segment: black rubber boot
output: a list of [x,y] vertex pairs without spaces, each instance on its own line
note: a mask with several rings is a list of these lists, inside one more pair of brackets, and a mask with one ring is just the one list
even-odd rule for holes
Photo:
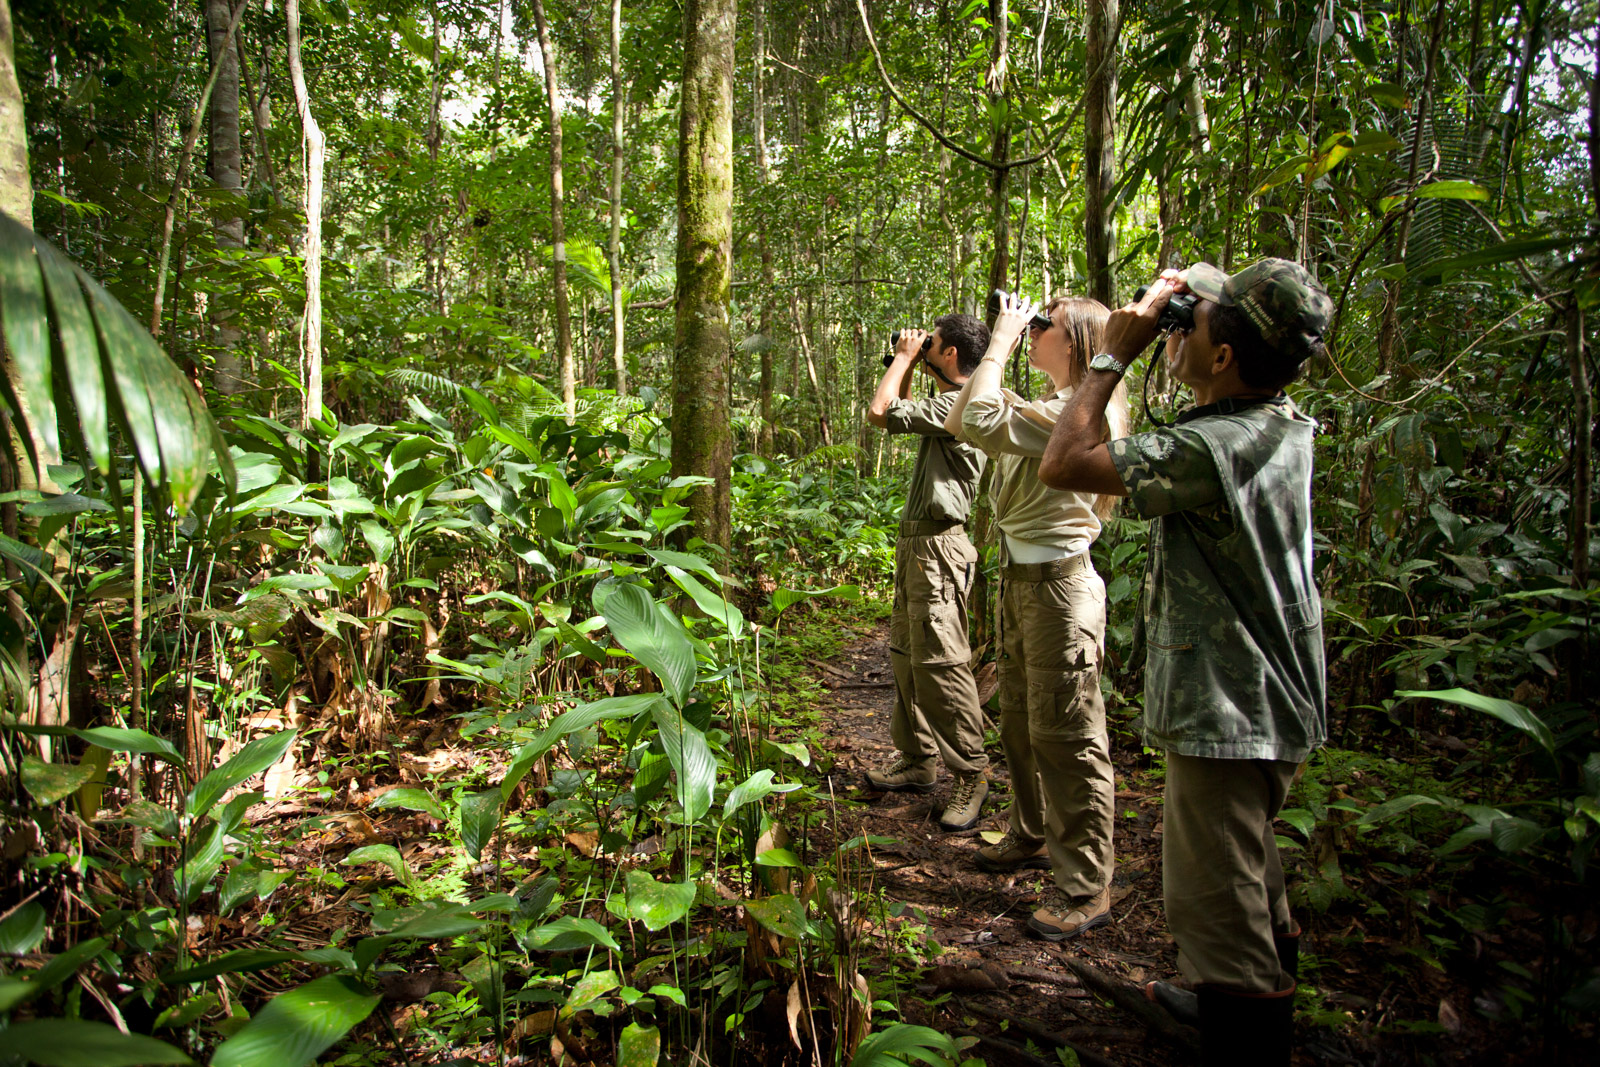
[[1294,984],[1276,993],[1258,994],[1241,993],[1209,985],[1201,985],[1196,992],[1200,1013],[1203,1067],[1286,1067],[1290,1062],[1293,1034]]
[[1298,969],[1300,949],[1301,929],[1297,924],[1292,933],[1274,935],[1275,948],[1281,969],[1292,984],[1298,981]]
[[1200,1027],[1199,1007],[1195,993],[1169,982],[1157,980],[1147,982],[1143,988],[1145,998],[1162,1007],[1177,1022],[1193,1027]]

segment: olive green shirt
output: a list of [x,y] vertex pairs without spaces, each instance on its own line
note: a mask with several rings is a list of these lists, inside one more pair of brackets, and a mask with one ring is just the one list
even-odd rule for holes
[[945,430],[944,421],[956,402],[958,391],[950,390],[922,400],[898,399],[890,404],[885,414],[887,433],[919,435],[918,452],[901,519],[966,522],[986,460],[984,453],[971,445],[960,442]]
[[1320,599],[1312,574],[1311,490],[1315,425],[1284,396],[1264,402],[1225,401],[1183,413],[1177,425],[1112,441],[1108,449],[1136,514],[1151,520],[1143,615],[1148,652],[1144,728],[1146,744],[1195,757],[1302,761],[1325,740],[1325,669]]

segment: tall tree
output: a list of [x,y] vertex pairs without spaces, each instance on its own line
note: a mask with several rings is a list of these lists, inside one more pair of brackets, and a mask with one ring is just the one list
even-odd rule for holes
[[684,20],[684,62],[681,90],[677,195],[678,223],[676,261],[677,283],[673,372],[672,473],[710,477],[714,483],[697,488],[688,500],[694,531],[707,542],[727,549],[731,538],[731,472],[733,443],[728,404],[731,340],[728,304],[731,286],[733,177],[733,79],[737,0],[686,0]]
[[302,429],[322,414],[322,306],[321,281],[323,188],[326,148],[326,137],[313,115],[302,61],[299,0],[286,0],[287,48],[288,64],[306,152],[306,232],[302,255],[304,263],[306,298],[301,329],[301,362],[305,392],[301,418]]
[[1088,0],[1086,65],[1089,71],[1085,107],[1085,239],[1090,295],[1110,307],[1115,304],[1116,285],[1113,264],[1117,254],[1112,191],[1116,181],[1116,112],[1117,78],[1116,55],[1120,32],[1119,0]]
[[625,328],[621,266],[621,237],[622,189],[624,162],[625,109],[627,100],[627,85],[622,79],[621,60],[622,0],[612,0],[610,47],[612,86],[612,115],[613,151],[610,196],[610,229],[608,249],[613,340],[614,387],[619,396],[628,392],[625,353]]
[[576,378],[566,266],[565,230],[563,209],[564,195],[562,120],[557,74],[549,29],[541,0],[532,1],[547,92],[550,125],[551,219],[553,275],[562,397],[568,420],[576,419]]
[[[209,59],[217,74],[210,100],[208,132],[208,171],[213,182],[223,193],[214,215],[214,238],[218,249],[240,249],[244,247],[244,200],[240,124],[240,68],[233,33],[236,22],[228,0],[203,0]],[[241,363],[236,351],[242,336],[233,321],[238,310],[225,300],[217,300],[211,310],[216,346],[213,383],[219,393],[234,394],[244,385]]]

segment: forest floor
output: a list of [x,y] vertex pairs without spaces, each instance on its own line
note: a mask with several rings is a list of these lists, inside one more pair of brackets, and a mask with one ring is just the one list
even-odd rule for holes
[[[937,821],[951,783],[946,772],[932,795],[871,792],[863,772],[894,760],[889,724],[894,697],[885,619],[874,628],[814,670],[828,691],[818,712],[819,740],[833,758],[817,791],[840,800],[822,846],[867,833],[895,839],[874,849],[875,884],[890,902],[904,903],[900,921],[924,926],[921,954],[934,965],[902,1008],[908,1020],[980,1039],[969,1053],[995,1064],[1057,1064],[1057,1047],[1071,1046],[1083,1064],[1152,1065],[1197,1062],[1195,1032],[1177,1025],[1137,994],[1145,980],[1176,976],[1176,948],[1165,926],[1160,865],[1162,784],[1133,747],[1113,745],[1117,768],[1116,871],[1112,888],[1113,922],[1060,946],[1030,937],[1025,923],[1047,889],[1048,871],[993,874],[979,871],[972,861],[978,848],[1004,831],[1010,788],[1003,763],[992,767],[990,796],[980,826],[964,833],[944,833]],[[1436,1035],[1426,1052],[1407,1039],[1385,1049],[1348,1030],[1300,1022],[1295,1065],[1479,1061],[1467,1041]],[[1324,963],[1352,981],[1349,992],[1320,991],[1329,1010],[1383,993],[1363,987],[1381,979],[1356,958]]]

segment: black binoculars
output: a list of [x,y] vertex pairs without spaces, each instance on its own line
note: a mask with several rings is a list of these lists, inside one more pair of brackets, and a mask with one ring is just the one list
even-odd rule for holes
[[[1160,314],[1157,323],[1158,330],[1166,332],[1176,329],[1187,332],[1195,328],[1194,309],[1198,299],[1194,294],[1173,294]],[[1149,287],[1142,286],[1134,293],[1134,302],[1142,301]]]
[[[893,349],[898,346],[901,335],[901,330],[896,330],[891,333],[890,338],[891,351],[882,357],[882,365],[887,368],[893,363],[894,356]],[[925,355],[931,348],[933,340],[932,333],[924,338],[919,350],[919,355]]]

